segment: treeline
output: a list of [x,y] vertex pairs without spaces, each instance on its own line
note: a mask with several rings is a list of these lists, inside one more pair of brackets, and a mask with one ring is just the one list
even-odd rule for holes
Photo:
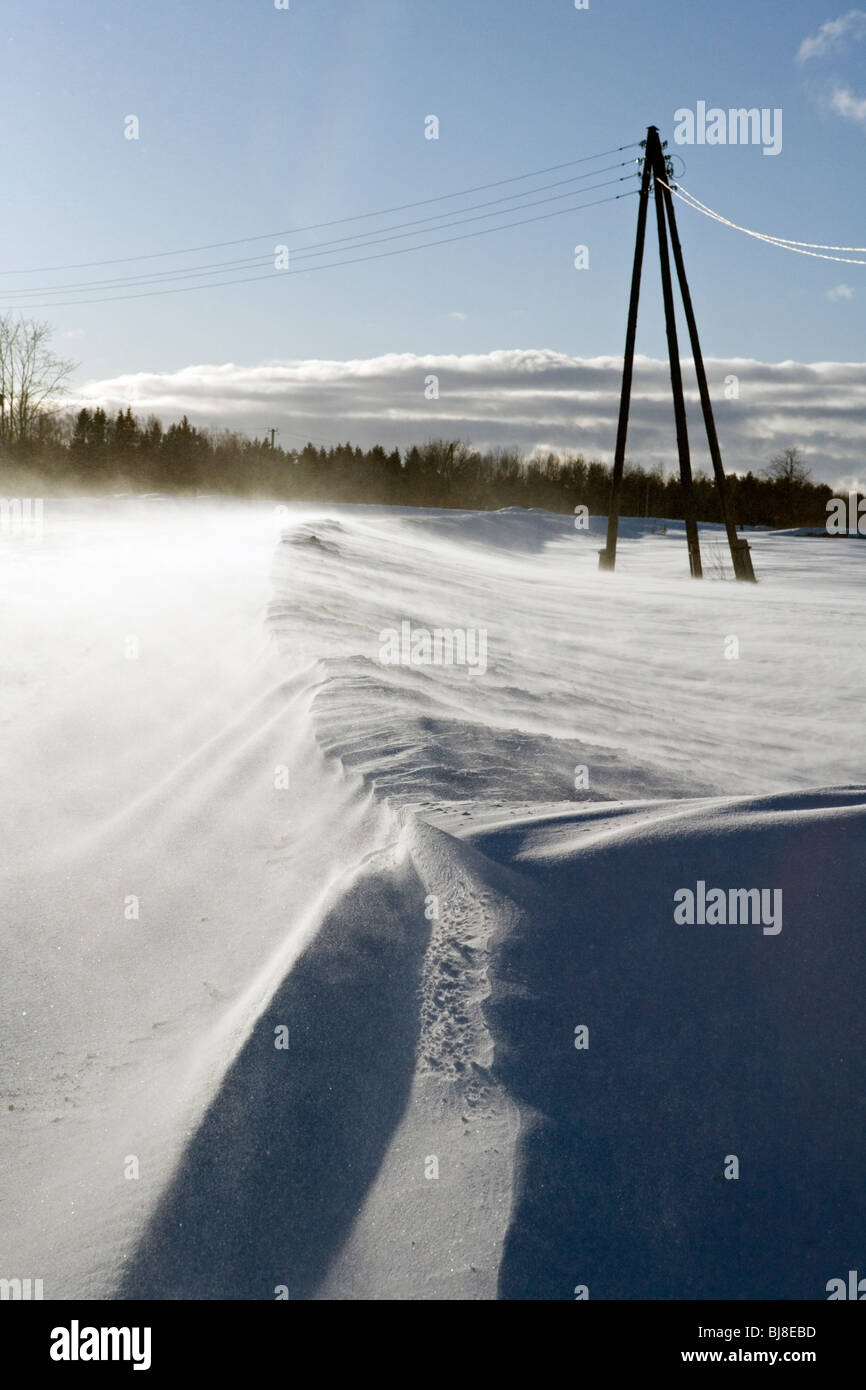
[[[580,503],[593,514],[607,513],[612,472],[607,465],[573,454],[526,458],[513,450],[479,451],[459,441],[434,440],[402,450],[353,446],[285,448],[235,432],[200,429],[184,418],[166,427],[153,415],[142,421],[129,407],[113,416],[100,409],[83,409],[65,421],[53,416],[24,444],[4,450],[6,467],[19,465],[57,485],[116,491],[214,492],[320,502],[336,501],[432,507],[494,509],[516,505],[569,513]],[[800,477],[763,477],[750,473],[729,476],[729,496],[737,525],[824,525],[830,488]],[[679,477],[633,465],[626,469],[622,507],[623,515],[683,518]],[[697,512],[701,521],[721,521],[713,477],[699,474],[694,483]]]

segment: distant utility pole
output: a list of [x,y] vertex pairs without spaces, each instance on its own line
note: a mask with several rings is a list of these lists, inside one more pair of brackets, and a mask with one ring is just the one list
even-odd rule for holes
[[270,429],[270,445],[271,449],[275,448],[274,443],[275,434],[279,432],[278,428],[272,427]]
[[598,557],[601,570],[614,570],[615,563],[631,393],[640,286],[651,179],[655,196],[658,239],[681,485],[691,576],[703,577],[692,481],[689,445],[668,244],[668,231],[693,354],[703,414],[721,512],[727,534],[736,580],[755,581],[748,541],[738,536],[728,508],[725,476],[697,329],[676,222],[668,166],[657,127],[650,126],[647,133],[639,199],[638,220],[628,316],[625,353],[606,545]]

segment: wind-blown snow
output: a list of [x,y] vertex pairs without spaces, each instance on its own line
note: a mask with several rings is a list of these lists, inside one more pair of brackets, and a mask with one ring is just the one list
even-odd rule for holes
[[[584,1284],[592,1298],[823,1298],[826,1281],[863,1262],[863,919],[859,885],[866,811],[866,760],[858,722],[866,663],[861,635],[865,547],[857,540],[751,533],[758,586],[719,581],[724,532],[703,527],[707,582],[690,581],[680,524],[625,520],[616,574],[596,569],[604,528],[541,512],[474,513],[154,500],[48,503],[45,535],[2,538],[6,678],[0,698],[5,827],[0,1277],[42,1277],[48,1297],[382,1298],[569,1298]],[[782,889],[784,927],[675,925],[673,894],[697,884]],[[485,632],[487,670],[382,664],[382,633],[403,624]],[[589,1027],[589,1048],[574,1048],[576,1026]],[[724,1178],[727,1156],[739,1157],[740,1178]]]

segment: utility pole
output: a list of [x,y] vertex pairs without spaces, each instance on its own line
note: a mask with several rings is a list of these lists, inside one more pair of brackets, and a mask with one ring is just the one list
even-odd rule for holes
[[271,449],[274,449],[274,442],[275,434],[279,432],[278,428],[272,427],[270,429],[270,445]]
[[629,414],[642,265],[645,239],[651,166],[649,158],[645,157],[641,180],[637,229],[627,326],[625,352],[610,504],[609,508],[606,547],[599,555],[599,568],[605,570],[614,570],[615,564],[621,494]]
[[671,241],[683,305],[689,333],[701,401],[702,410],[722,516],[731,553],[735,576],[739,580],[755,582],[755,576],[748,542],[737,535],[736,526],[730,513],[727,496],[726,481],[696,321],[686,274],[681,244],[679,239],[672,193],[667,179],[662,175],[662,184],[656,179],[656,187],[662,193],[669,224]]
[[647,155],[652,159],[660,261],[672,390],[673,396],[683,506],[691,576],[696,579],[702,577],[699,536],[693,494],[686,412],[680,361],[665,217],[665,208],[659,181],[659,159],[661,163],[661,179],[667,179],[663,152],[656,128],[651,127],[647,139]]
[[605,549],[599,553],[599,569],[614,570],[615,563],[632,379],[638,306],[650,179],[655,197],[661,273],[681,484],[691,576],[702,577],[699,537],[692,484],[691,464],[668,244],[668,229],[694,358],[704,420],[723,520],[725,525],[736,579],[754,582],[755,578],[748,543],[738,536],[728,506],[724,472],[694,312],[686,277],[663,146],[656,126],[647,130],[641,186],[620,406]]

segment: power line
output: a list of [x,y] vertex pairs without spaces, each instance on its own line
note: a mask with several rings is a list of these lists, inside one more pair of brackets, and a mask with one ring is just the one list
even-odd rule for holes
[[675,187],[664,183],[665,187],[693,210],[697,211],[721,224],[732,228],[772,246],[816,258],[847,264],[866,265],[866,261],[855,258],[826,254],[830,251],[845,251],[866,253],[866,247],[827,246],[781,238],[744,227],[710,208],[681,186]]
[[732,222],[703,203],[681,185],[671,190],[675,193],[679,190],[701,210],[737,229],[757,237],[785,245],[819,250],[834,251],[843,251],[857,253],[866,253],[866,247],[839,246],[805,242],[750,230]]
[[415,245],[315,266],[303,266],[300,270],[283,272],[272,270],[266,274],[196,285],[179,286],[171,289],[149,290],[139,294],[116,295],[93,299],[65,300],[28,305],[16,304],[16,308],[46,308],[109,303],[232,286],[273,278],[281,275],[306,274],[404,254],[441,245],[487,235],[499,231],[545,220],[637,195],[637,188],[626,192],[574,206],[495,226]]
[[290,232],[286,229],[247,237],[167,251],[85,262],[0,271],[3,275],[44,273],[130,263],[224,248],[291,234],[295,235],[403,211],[487,190],[571,167],[637,147],[639,142],[631,142],[601,152],[540,169],[456,191],[379,210],[353,215],[296,228]]
[[[403,236],[422,235],[421,231],[399,233],[401,227],[412,227],[460,214],[459,220],[445,223],[439,228],[426,226],[425,231],[437,231],[488,217],[499,216],[505,211],[518,211],[625,181],[629,175],[523,204],[519,207],[481,214],[478,218],[464,218],[462,214],[499,203],[527,197],[550,188],[558,188],[596,174],[629,165],[633,162],[628,160],[581,175],[445,213],[435,214],[412,221],[314,244],[314,248],[290,249],[292,260],[313,258],[335,253],[327,248],[340,247],[349,241],[362,243],[350,249],[363,249],[362,239],[366,239],[366,245],[374,245],[400,237],[380,235],[384,233],[396,232]],[[97,290],[149,284],[155,285],[177,279],[189,279],[223,270],[272,264],[272,256],[268,254],[239,260],[219,261],[200,267],[119,277],[114,279],[85,281],[64,285],[29,287],[5,291],[8,303],[10,295],[63,294],[80,289]]]

